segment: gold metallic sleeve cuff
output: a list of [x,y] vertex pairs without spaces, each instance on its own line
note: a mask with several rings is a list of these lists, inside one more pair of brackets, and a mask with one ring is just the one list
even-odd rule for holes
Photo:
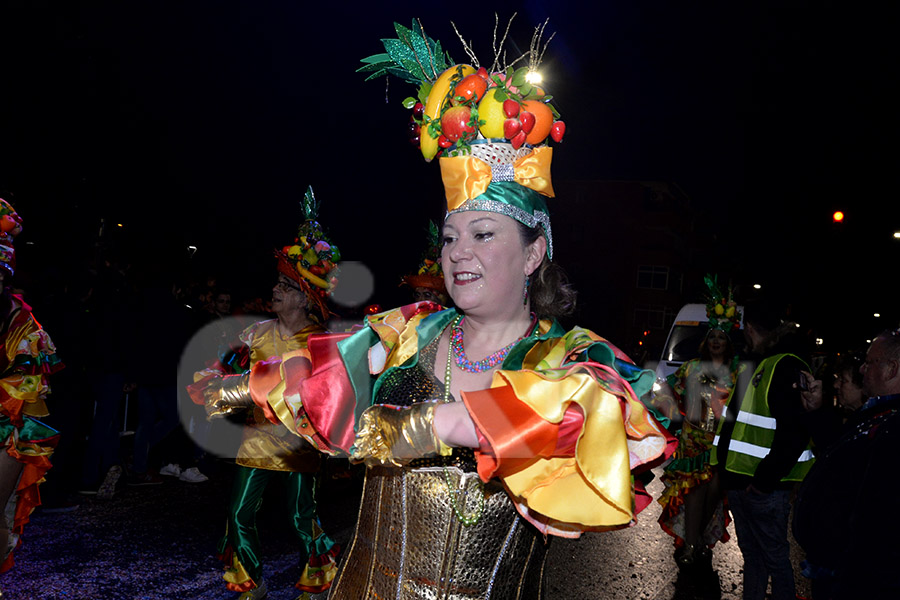
[[365,410],[361,416],[354,445],[351,449],[351,460],[369,465],[387,465],[402,466],[417,458],[449,454],[451,449],[438,438],[433,429],[435,402],[415,403],[409,407],[400,407],[388,405],[374,405]]
[[206,404],[207,417],[212,418],[231,414],[237,410],[246,409],[254,404],[249,389],[249,372],[241,375],[226,376],[211,383],[204,393]]

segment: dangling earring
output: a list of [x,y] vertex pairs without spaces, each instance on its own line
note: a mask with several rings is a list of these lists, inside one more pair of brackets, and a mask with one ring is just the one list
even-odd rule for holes
[[526,276],[523,293],[523,306],[527,306],[530,286],[531,282],[530,276]]

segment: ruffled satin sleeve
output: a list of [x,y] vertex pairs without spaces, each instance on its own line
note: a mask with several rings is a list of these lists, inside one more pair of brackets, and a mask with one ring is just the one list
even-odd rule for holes
[[[545,533],[576,538],[582,531],[618,528],[633,523],[636,513],[652,500],[632,475],[658,464],[673,453],[676,442],[638,398],[627,372],[619,373],[623,363],[612,348],[594,352],[572,353],[579,345],[563,339],[532,351],[521,370],[496,372],[491,389],[461,394],[483,442],[477,454],[479,476],[486,481],[497,477],[504,483],[520,513]],[[592,357],[605,358],[607,362],[598,362]]]
[[48,376],[62,369],[63,365],[49,336],[32,317],[25,304],[14,319],[4,340],[5,362],[6,366],[0,374],[0,414],[9,418],[13,425],[21,427],[23,423],[23,416],[42,417],[49,415],[45,400],[50,391]]
[[364,326],[348,333],[317,334],[309,336],[307,349],[286,354],[255,364],[250,374],[250,391],[256,405],[263,409],[270,421],[283,423],[290,430],[308,441],[321,451],[330,454],[347,454],[354,441],[356,420],[372,404],[379,376],[388,369],[403,364],[418,353],[417,325],[425,318],[444,309],[430,302],[420,302],[368,317]]
[[291,431],[305,439],[320,451],[331,455],[346,453],[354,441],[356,397],[338,348],[338,342],[348,338],[350,334],[323,334],[309,337],[307,349],[257,363],[250,372],[250,391],[256,405],[263,409],[270,421],[282,423]]

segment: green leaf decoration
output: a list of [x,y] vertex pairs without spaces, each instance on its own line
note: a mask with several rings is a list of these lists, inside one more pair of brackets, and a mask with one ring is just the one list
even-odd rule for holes
[[448,68],[447,60],[439,42],[425,36],[418,22],[414,21],[410,29],[394,22],[397,39],[381,39],[386,53],[377,54],[361,59],[364,65],[356,71],[371,73],[365,80],[391,75],[415,85],[433,82],[439,74]]
[[371,64],[366,64],[356,69],[356,72],[366,72],[377,71],[392,63],[373,63]]
[[494,99],[499,102],[502,102],[509,98],[508,94],[505,88],[499,86],[494,94]]
[[393,63],[377,63],[373,64],[368,64],[358,68],[355,72],[376,72],[376,74],[368,77],[366,80],[385,74],[385,68],[391,65]]
[[379,78],[379,77],[387,75],[387,71],[385,70],[381,70],[366,77],[364,81],[368,81],[370,80]]
[[402,105],[406,108],[408,109],[412,109],[415,105],[417,101],[417,99],[412,97],[407,97],[402,101]]
[[410,79],[409,76],[408,71],[402,67],[390,67],[385,70],[386,75],[391,75],[398,78],[411,83],[415,85],[417,82]]
[[526,82],[519,86],[519,93],[527,99],[533,99],[528,97],[535,92],[534,86]]
[[416,60],[416,56],[410,47],[401,40],[386,39],[382,41],[387,51],[394,63],[406,72],[400,78],[413,83],[417,83],[427,78]]
[[310,185],[304,195],[301,207],[303,211],[304,220],[307,221],[315,220],[318,218],[319,204],[314,195],[312,186]]
[[710,297],[715,301],[719,300],[722,296],[721,292],[719,289],[717,281],[717,276],[711,276],[708,274],[704,276],[704,282],[708,288]]
[[410,79],[408,73],[405,69],[395,66],[393,62],[384,62],[369,64],[363,66],[357,69],[357,72],[374,72],[366,78],[366,81],[389,75],[394,75],[402,79],[418,83]]
[[415,77],[412,74],[418,73],[422,73],[422,71],[418,64],[414,60],[404,59],[400,64],[400,68],[404,70],[406,74],[405,76],[394,74],[414,85],[418,85],[423,79]]
[[417,95],[418,99],[423,105],[426,104],[427,99],[433,86],[430,82],[425,82],[420,85]]
[[[397,40],[402,40],[408,37],[411,32],[411,30],[396,22],[394,22],[394,28],[397,35]],[[413,21],[413,27],[416,28],[416,23],[417,22]]]
[[528,70],[527,67],[523,67],[515,71],[511,79],[510,85],[517,87],[523,86],[526,82],[526,78]]
[[418,71],[424,73],[419,81],[431,81],[447,67],[443,63],[439,46],[435,41],[431,40],[425,36],[418,22],[414,20],[412,30],[405,30],[406,38],[400,33],[401,26],[397,27],[398,38],[408,45],[411,51],[421,65]]
[[390,56],[384,52],[380,54],[373,55],[360,60],[361,62],[369,64],[379,63],[384,62],[390,62]]
[[[427,238],[429,251],[434,254],[440,255],[441,239],[440,231],[437,225],[434,221],[429,221],[428,232],[428,236]],[[434,252],[436,248],[437,252]]]

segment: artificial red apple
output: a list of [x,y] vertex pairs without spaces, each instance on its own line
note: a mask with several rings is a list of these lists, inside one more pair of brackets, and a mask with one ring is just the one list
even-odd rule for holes
[[441,118],[441,131],[446,138],[452,142],[474,138],[476,135],[476,127],[470,123],[471,117],[471,109],[467,106],[461,105],[452,107],[445,112]]

